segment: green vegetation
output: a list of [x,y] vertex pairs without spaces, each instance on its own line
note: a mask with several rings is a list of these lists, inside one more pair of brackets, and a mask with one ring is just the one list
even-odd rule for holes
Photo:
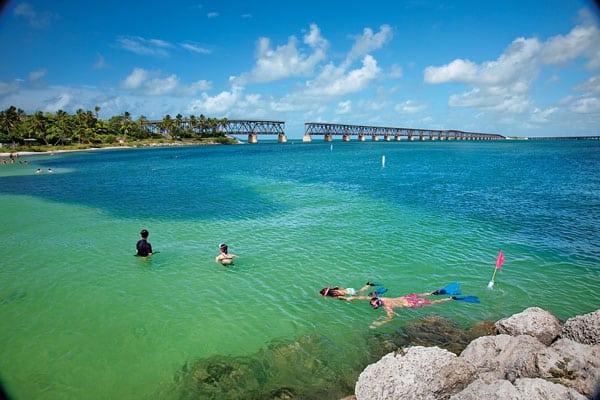
[[78,109],[74,115],[58,109],[56,113],[38,111],[29,115],[22,110],[12,106],[0,112],[0,143],[17,147],[21,150],[40,151],[51,149],[79,149],[120,145],[142,146],[151,143],[164,143],[183,142],[192,144],[213,143],[229,144],[238,141],[225,135],[224,129],[227,124],[227,119],[206,118],[203,114],[198,117],[192,115],[186,118],[179,114],[174,118],[166,114],[161,121],[150,121],[144,116],[140,116],[137,120],[133,120],[128,112],[104,120],[97,117],[100,107],[96,106],[95,112]]

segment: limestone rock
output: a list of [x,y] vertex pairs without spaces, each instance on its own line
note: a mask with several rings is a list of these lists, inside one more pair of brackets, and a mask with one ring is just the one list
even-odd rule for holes
[[535,337],[541,342],[548,346],[559,336],[562,330],[563,326],[562,322],[552,314],[538,307],[533,307],[527,309],[522,312],[496,322],[495,326],[498,333],[503,334],[507,334],[512,336],[523,335],[529,335]]
[[569,339],[560,339],[551,346],[538,353],[538,364],[540,371],[540,377],[549,380],[571,387],[591,398],[600,398],[600,345],[587,345],[575,342]]
[[458,358],[455,354],[437,347],[425,347],[417,346],[408,348],[405,352],[389,353],[376,363],[368,366],[360,375],[355,388],[355,393],[357,400],[397,400],[410,399],[429,400],[448,399],[451,395],[460,391],[468,385],[474,378],[475,371],[473,367]]
[[537,376],[538,369],[536,363],[536,353],[545,349],[546,346],[533,337],[526,335],[520,335],[515,337],[506,335],[480,337],[469,344],[465,350],[461,353],[460,358],[471,364],[477,369],[477,373],[479,377],[487,381],[499,379],[506,379],[513,382],[518,378],[525,377],[533,377]]
[[452,396],[449,400],[545,400],[549,399],[560,400],[587,400],[587,398],[573,389],[538,378],[524,378],[516,380],[514,385],[505,380],[497,380],[487,383],[480,379],[476,380],[464,390]]
[[570,339],[583,344],[600,345],[600,310],[583,315],[568,319],[564,325],[562,330],[561,337]]

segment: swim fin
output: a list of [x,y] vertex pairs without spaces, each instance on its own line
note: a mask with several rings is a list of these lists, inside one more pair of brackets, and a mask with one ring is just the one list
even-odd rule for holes
[[480,302],[477,296],[466,296],[460,297],[452,296],[452,299],[455,300],[459,300],[471,303],[474,303],[479,304]]
[[448,285],[440,289],[433,292],[431,293],[434,295],[452,295],[450,296],[460,295],[461,293],[458,282],[456,282]]
[[378,282],[370,282],[370,281],[366,283],[366,285],[371,286],[382,286],[384,285]]
[[373,294],[378,297],[382,294],[388,291],[388,289],[381,287],[374,291]]

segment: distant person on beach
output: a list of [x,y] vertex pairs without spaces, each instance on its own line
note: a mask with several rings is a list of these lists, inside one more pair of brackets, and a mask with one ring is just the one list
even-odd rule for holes
[[145,229],[143,229],[140,233],[142,238],[137,242],[136,246],[137,252],[137,256],[145,257],[152,254],[153,253],[151,244],[147,241],[148,235],[149,237],[149,232]]
[[[342,288],[338,286],[333,287],[329,286],[319,291],[320,296],[326,296],[338,298],[344,300],[350,297],[355,296],[367,290],[372,286],[381,286],[377,283],[367,282],[365,286],[356,291],[354,288]],[[363,296],[363,299],[369,299],[370,297]]]
[[220,254],[215,258],[215,262],[220,263],[223,265],[232,265],[233,263],[233,258],[238,256],[236,255],[228,252],[228,245],[223,243],[219,245],[220,250]]

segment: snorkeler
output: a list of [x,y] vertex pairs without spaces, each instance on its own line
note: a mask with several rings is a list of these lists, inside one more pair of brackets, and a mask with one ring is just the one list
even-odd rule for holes
[[[386,312],[386,317],[382,320],[376,321],[371,324],[370,328],[373,329],[391,321],[396,313],[393,309],[397,308],[419,308],[428,305],[437,304],[453,300],[459,300],[472,303],[479,303],[479,299],[475,296],[464,296],[460,297],[454,296],[444,298],[436,300],[430,300],[424,297],[441,294],[451,294],[449,293],[440,293],[440,291],[434,291],[436,292],[417,294],[412,293],[400,297],[390,298],[380,297],[374,294],[369,300],[373,309],[383,308]],[[360,296],[360,298],[354,298],[357,300],[363,300],[365,296]],[[460,295],[460,290],[455,293]],[[349,299],[350,301],[355,299]]]
[[228,245],[223,243],[219,245],[220,250],[220,254],[219,255],[215,257],[215,262],[220,263],[223,265],[232,265],[233,263],[233,258],[238,256],[237,255],[230,253],[228,253]]
[[[356,296],[363,292],[367,290],[372,286],[382,286],[378,283],[367,282],[365,286],[356,291],[354,288],[342,288],[338,286],[333,287],[329,286],[319,291],[320,296],[328,296],[337,298],[343,300]],[[367,300],[370,297],[366,297]]]

